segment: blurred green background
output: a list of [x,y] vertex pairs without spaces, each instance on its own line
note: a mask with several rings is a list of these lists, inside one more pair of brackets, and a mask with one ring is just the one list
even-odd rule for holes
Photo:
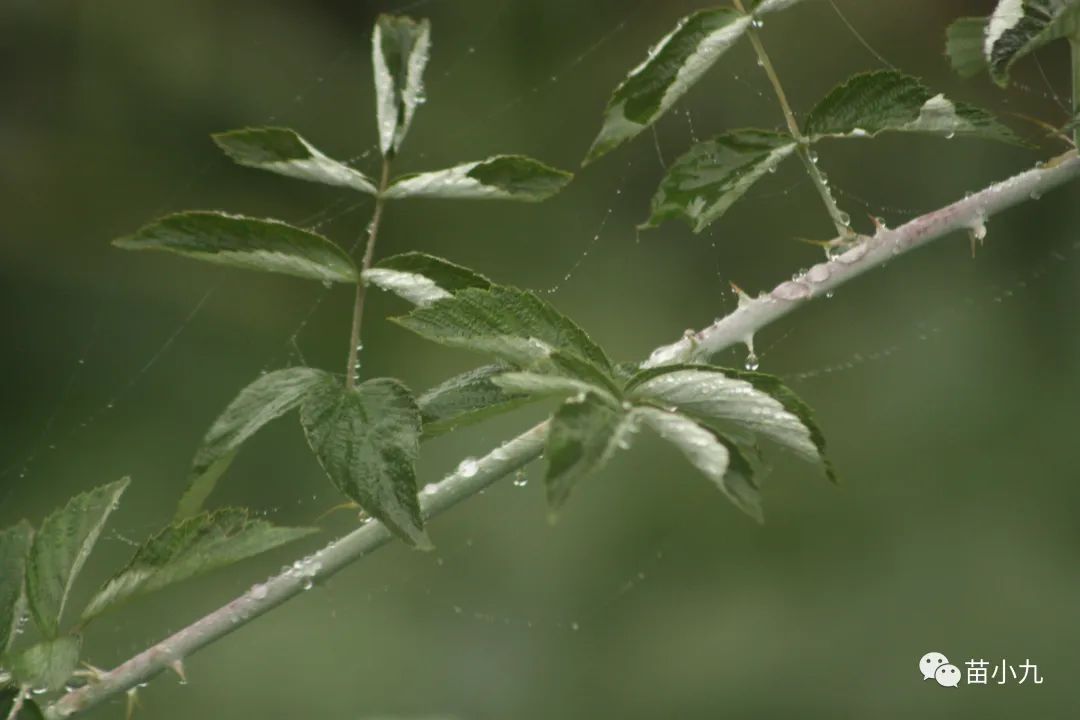
[[[538,466],[522,488],[507,480],[433,522],[437,552],[425,554],[391,546],[189,660],[187,687],[163,676],[141,693],[141,717],[382,718],[896,718],[1075,717],[1080,705],[1080,556],[1077,400],[1080,395],[1080,186],[1073,185],[995,218],[975,260],[959,234],[904,258],[765,330],[757,340],[764,370],[782,375],[815,407],[845,482],[832,488],[811,469],[778,456],[766,485],[766,526],[743,517],[671,449],[646,439],[580,488],[557,525],[547,524]],[[168,521],[202,432],[236,391],[260,372],[300,361],[337,371],[345,362],[350,293],[288,278],[224,270],[163,255],[121,253],[107,243],[165,211],[210,207],[304,223],[350,245],[368,222],[369,199],[229,165],[207,138],[209,132],[260,124],[291,125],[325,151],[372,172],[377,164],[368,34],[376,12],[404,10],[434,21],[427,99],[405,144],[398,170],[429,169],[504,151],[576,169],[598,127],[608,93],[694,1],[434,0],[415,2],[3,0],[0,11],[0,302],[4,316],[4,395],[0,455],[0,526],[43,515],[76,492],[131,474],[135,482],[76,590],[82,600],[130,553],[129,543]],[[744,42],[649,134],[582,171],[566,192],[543,205],[411,201],[389,207],[378,254],[418,249],[444,255],[505,282],[542,290],[618,358],[631,360],[734,307],[728,281],[756,293],[821,257],[794,236],[826,237],[830,227],[810,183],[791,162],[700,237],[678,224],[636,235],[665,160],[721,129],[782,122],[763,76]],[[1059,152],[928,138],[893,137],[821,148],[822,162],[860,228],[869,229],[868,211],[896,224]],[[990,12],[991,1],[836,2],[879,54],[943,92],[995,109],[1020,131],[1033,131],[1016,113],[1060,123],[1064,116],[1035,66],[1027,61],[1009,91],[952,76],[942,53],[944,29],[955,16]],[[281,524],[307,524],[339,501],[289,418],[249,442],[213,502],[253,505]],[[88,660],[107,668],[221,604],[304,551],[295,546],[149,598],[89,628]],[[803,111],[847,74],[881,66],[824,1],[769,17],[762,32],[794,104]],[[397,375],[419,390],[478,363],[477,358],[427,344],[382,320],[405,305],[380,293],[369,304],[362,372]],[[1044,685],[943,688],[921,680],[915,664],[930,649],[952,659],[1038,663]],[[538,409],[426,443],[420,469],[424,483],[529,425]],[[1039,53],[1050,87],[1068,95],[1066,47]],[[311,548],[352,527],[352,516],[337,514]],[[122,717],[122,698],[90,716]],[[741,348],[718,359],[741,365]]]

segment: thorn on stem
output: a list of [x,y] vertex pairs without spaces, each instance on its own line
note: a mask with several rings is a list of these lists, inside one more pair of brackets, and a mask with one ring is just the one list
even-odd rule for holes
[[183,659],[176,659],[169,664],[170,669],[178,676],[180,685],[188,685],[188,678],[187,678]]

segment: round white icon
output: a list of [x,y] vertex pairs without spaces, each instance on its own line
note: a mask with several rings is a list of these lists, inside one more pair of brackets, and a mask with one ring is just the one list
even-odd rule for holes
[[919,662],[919,669],[923,676],[924,680],[931,679],[935,679],[935,674],[940,667],[948,665],[949,662],[945,655],[939,652],[929,652],[922,656]]
[[958,687],[961,679],[961,672],[957,666],[950,664],[945,664],[938,667],[934,676],[935,680],[943,687]]

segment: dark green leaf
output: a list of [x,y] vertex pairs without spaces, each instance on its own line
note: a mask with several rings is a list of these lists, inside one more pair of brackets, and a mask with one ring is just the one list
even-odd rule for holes
[[697,233],[720,217],[763,175],[773,170],[797,148],[790,135],[767,131],[750,129],[725,133],[713,139],[695,145],[672,165],[653,198],[651,217],[642,227],[655,227],[668,218],[683,217]]
[[545,455],[548,461],[545,483],[549,506],[554,510],[562,506],[579,480],[603,467],[618,448],[629,448],[630,435],[633,431],[633,421],[624,410],[597,394],[583,393],[565,401],[552,416],[547,436]]
[[422,414],[424,435],[429,437],[449,431],[457,427],[474,423],[494,415],[512,410],[534,399],[529,397],[506,392],[494,382],[493,378],[507,372],[511,368],[503,365],[488,365],[454,377],[418,397],[418,404]]
[[65,507],[54,512],[46,518],[33,539],[27,569],[27,595],[31,611],[40,630],[47,638],[55,638],[59,631],[59,622],[72,585],[92,550],[110,514],[130,482],[126,479],[100,487],[72,498]]
[[486,277],[467,268],[437,257],[418,252],[410,252],[386,258],[362,274],[364,281],[397,295],[408,301],[418,305],[425,305],[450,296],[460,290],[472,287],[486,289],[492,285]]
[[537,202],[548,198],[560,191],[572,178],[572,174],[548,166],[531,158],[512,155],[500,155],[482,161],[465,163],[447,169],[402,176],[394,180],[383,195],[392,199],[419,197],[461,199],[500,199]]
[[632,410],[633,414],[665,439],[675,445],[697,469],[721,489],[736,506],[760,522],[762,518],[760,493],[753,482],[753,472],[748,460],[741,454],[733,444],[726,443],[711,430],[699,424],[686,415],[650,407],[639,407]]
[[323,154],[291,129],[265,127],[236,130],[213,135],[213,140],[238,164],[300,179],[336,186],[346,187],[372,194],[378,192],[372,181],[358,171]]
[[984,53],[984,44],[988,18],[982,17],[969,17],[956,20],[947,28],[946,52],[955,71],[963,77],[971,77],[987,69],[988,65]]
[[693,13],[681,19],[673,30],[651,49],[645,61],[630,72],[626,79],[615,89],[606,107],[603,125],[585,160],[586,165],[645,130],[687,92],[727,49],[738,40],[750,24],[751,18],[731,8],[714,8]]
[[418,454],[421,425],[420,412],[409,390],[399,382],[388,378],[368,380],[349,391],[332,380],[323,384],[306,398],[301,409],[301,420],[311,447],[333,484],[371,516],[380,520],[395,534],[416,547],[429,550],[431,544],[425,532],[418,502],[414,465]]
[[824,439],[807,406],[777,378],[764,374],[700,365],[674,365],[645,370],[634,378],[627,387],[627,394],[635,399],[674,409],[724,433],[750,438],[754,435],[767,437],[808,460],[822,464],[829,478],[834,479],[834,472],[824,453]]
[[83,619],[91,618],[132,598],[237,562],[293,541],[317,531],[313,528],[278,528],[264,520],[251,518],[247,509],[228,508],[177,521],[158,532],[140,546],[127,566],[111,578],[93,598],[83,613]]
[[28,685],[36,689],[44,689],[55,691],[62,689],[78,665],[81,646],[81,639],[77,636],[65,636],[42,642],[29,648],[14,658],[12,665],[13,675],[21,685]]
[[177,517],[182,518],[193,516],[200,511],[205,501],[231,463],[240,446],[264,425],[299,406],[308,392],[319,384],[326,382],[327,375],[324,371],[303,367],[294,367],[266,373],[243,389],[211,426],[194,458],[187,488],[179,503]]
[[430,24],[426,19],[418,22],[403,16],[380,15],[375,24],[372,41],[376,106],[380,148],[384,156],[391,156],[397,152],[409,128],[416,108],[424,102],[423,73],[428,60],[430,45]]
[[[25,609],[25,576],[27,559],[33,536],[33,529],[25,520],[0,532],[0,658],[6,653],[15,637]],[[0,718],[5,717],[0,712]]]
[[357,282],[358,274],[351,257],[323,236],[275,220],[254,218],[207,211],[193,211],[170,215],[148,224],[132,235],[113,241],[117,247],[135,250],[162,250],[192,258],[245,269],[275,272],[326,282]]
[[811,112],[805,121],[805,134],[813,139],[824,137],[866,137],[889,131],[910,132],[940,135],[946,137],[969,136],[1015,143],[1020,142],[1014,134],[986,111],[968,104],[949,100],[941,94],[935,94],[917,79],[895,71],[885,70],[856,75],[830,92]]
[[419,307],[406,316],[395,318],[395,322],[427,339],[446,345],[485,353],[519,366],[526,367],[546,362],[555,350],[588,361],[605,370],[610,369],[610,362],[604,353],[576,324],[531,293],[508,287],[493,286],[487,290],[468,288],[425,307]]
[[1010,70],[1016,61],[1055,40],[1068,37],[1080,39],[1080,0],[1000,0],[987,25],[983,48],[984,56],[989,66],[990,74],[994,81],[1003,87],[1008,84]]

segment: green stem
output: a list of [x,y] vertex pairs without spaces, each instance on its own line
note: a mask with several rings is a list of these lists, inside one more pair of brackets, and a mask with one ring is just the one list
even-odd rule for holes
[[[797,152],[814,184],[840,237],[849,238],[855,235],[849,225],[850,217],[840,209],[823,174],[818,167],[809,147],[809,141],[802,133],[778,76],[755,28],[752,24],[748,30],[748,35],[759,61],[769,80],[783,112],[789,133],[797,144]],[[734,0],[735,7],[741,12],[747,12],[741,0]]]
[[390,159],[384,156],[379,185],[371,221],[369,225],[366,245],[360,268],[361,276],[357,283],[352,321],[352,326],[346,372],[346,388],[351,389],[356,385],[358,356],[360,351],[362,323],[367,286],[362,276],[363,272],[369,269],[372,263],[385,200],[384,193],[388,185],[390,168]]

